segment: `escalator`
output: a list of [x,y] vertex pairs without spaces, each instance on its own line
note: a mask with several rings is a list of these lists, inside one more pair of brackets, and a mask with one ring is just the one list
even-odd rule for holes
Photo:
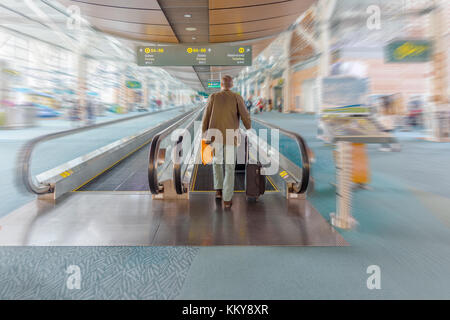
[[[5,228],[14,226],[18,231],[15,235],[0,234],[0,244],[11,245],[182,245],[208,246],[217,245],[284,245],[307,246],[336,246],[347,245],[345,241],[312,206],[305,198],[309,183],[310,170],[306,144],[300,136],[254,119],[251,126],[259,129],[264,128],[270,131],[267,139],[259,131],[246,133],[248,144],[259,148],[272,147],[271,153],[279,155],[277,162],[278,169],[270,173],[267,159],[261,159],[265,167],[266,191],[257,201],[248,201],[245,195],[245,171],[237,170],[235,178],[235,192],[231,210],[224,209],[221,201],[216,200],[213,188],[213,171],[211,165],[203,165],[200,160],[201,132],[200,122],[204,108],[198,108],[161,125],[158,130],[149,130],[132,151],[119,158],[89,180],[77,185],[76,192],[70,192],[55,203],[43,202],[22,208],[10,216],[8,221],[4,221]],[[87,160],[82,168],[87,172],[93,172],[91,167],[100,161]],[[270,134],[271,129],[281,133],[279,146]],[[23,181],[32,181],[27,179],[28,167],[23,167]],[[253,150],[249,148],[249,158],[254,159]],[[64,179],[70,179],[76,175],[75,171]],[[50,184],[47,192],[55,188]]]
[[112,167],[108,169],[100,175],[89,181],[75,190],[76,191],[84,192],[89,191],[103,192],[116,191],[133,192],[150,191],[146,174],[148,163],[147,155],[148,151],[147,144],[135,152]]
[[[74,190],[77,192],[111,192],[115,191],[126,192],[150,192],[150,190],[147,176],[148,164],[149,145],[151,141],[149,139],[147,142],[122,159],[116,162],[100,174],[89,180]],[[169,129],[175,129],[179,127],[182,127],[184,122],[189,120],[193,116],[198,116],[202,109],[200,109],[176,122],[172,121],[164,130]],[[157,131],[151,138],[159,134]]]
[[[247,155],[241,157],[240,154],[249,152],[249,157],[253,159],[265,159],[265,167],[276,165],[277,169],[269,174],[265,173],[265,188],[267,192],[279,192],[293,198],[304,197],[308,188],[310,177],[310,166],[308,154],[308,148],[303,138],[297,134],[258,120],[252,119],[252,126],[258,128],[258,131],[241,132],[245,142],[237,150],[237,158],[248,159]],[[181,130],[174,137],[173,133],[170,138],[172,142],[172,155],[168,158],[166,150],[161,150],[159,146],[173,131],[169,132],[165,130],[164,134],[155,136],[151,144],[148,170],[149,184],[152,194],[164,199],[164,184],[159,177],[163,174],[159,169],[156,155],[164,151],[164,162],[169,159],[164,168],[171,170],[171,174],[164,177],[172,181],[170,185],[178,195],[197,193],[214,192],[213,183],[213,170],[212,165],[205,165],[201,163],[200,150],[201,134],[200,126],[195,124],[195,120],[200,121],[201,115],[197,119],[193,119]],[[245,169],[235,171],[235,193],[245,193]],[[266,133],[269,129],[269,135],[259,136],[261,132]],[[249,143],[257,148],[247,148]],[[275,161],[269,154],[276,154]],[[276,131],[276,135],[273,137],[271,130]],[[288,151],[286,156],[281,153]],[[280,136],[280,146],[277,140]]]

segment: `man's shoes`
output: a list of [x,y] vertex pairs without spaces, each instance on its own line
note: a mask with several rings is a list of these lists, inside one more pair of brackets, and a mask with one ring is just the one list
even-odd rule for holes
[[222,199],[222,190],[216,190],[216,199]]
[[224,208],[228,209],[231,208],[232,204],[232,201],[225,201],[223,202],[224,204]]

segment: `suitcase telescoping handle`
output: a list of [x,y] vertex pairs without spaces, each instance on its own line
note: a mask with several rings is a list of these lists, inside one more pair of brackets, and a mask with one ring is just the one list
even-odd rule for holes
[[[251,162],[249,162],[250,156],[250,148],[252,145],[252,144],[249,140],[247,135],[245,135],[245,163],[247,164]],[[262,167],[260,168],[263,169],[265,167],[270,166],[270,164],[268,164],[262,165],[259,158],[259,151],[257,147],[256,150],[256,162],[253,164],[258,164]],[[264,175],[264,171],[265,170],[261,170],[261,175]]]

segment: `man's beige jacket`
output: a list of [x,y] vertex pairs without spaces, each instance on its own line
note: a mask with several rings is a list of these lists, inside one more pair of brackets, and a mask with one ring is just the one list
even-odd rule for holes
[[202,124],[202,132],[204,133],[209,129],[218,129],[222,134],[223,140],[223,144],[238,144],[239,140],[235,138],[230,141],[227,141],[226,134],[226,129],[231,129],[235,130],[239,128],[239,119],[241,119],[246,129],[251,129],[251,122],[250,115],[245,106],[243,98],[240,95],[229,90],[223,90],[221,91],[210,95],[203,117]]

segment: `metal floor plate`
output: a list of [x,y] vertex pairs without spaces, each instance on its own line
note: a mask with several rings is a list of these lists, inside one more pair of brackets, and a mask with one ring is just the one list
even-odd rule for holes
[[306,200],[287,200],[278,193],[268,193],[257,202],[248,202],[243,194],[236,193],[233,199],[233,206],[231,210],[224,210],[220,201],[216,201],[213,193],[201,193],[191,194],[191,200],[152,200],[149,193],[112,192],[108,193],[96,192],[80,192],[71,194],[55,204],[40,200],[33,201],[0,220],[0,245],[76,246],[159,245],[192,245],[199,246],[232,245],[344,246],[348,245],[339,233],[334,230],[329,224]]
[[[191,192],[206,192],[214,191],[213,178],[213,172],[212,165],[195,165],[191,186]],[[235,192],[245,192],[245,173],[235,172],[235,184],[234,188]],[[279,190],[270,178],[271,177],[266,177],[266,192],[272,192]]]

